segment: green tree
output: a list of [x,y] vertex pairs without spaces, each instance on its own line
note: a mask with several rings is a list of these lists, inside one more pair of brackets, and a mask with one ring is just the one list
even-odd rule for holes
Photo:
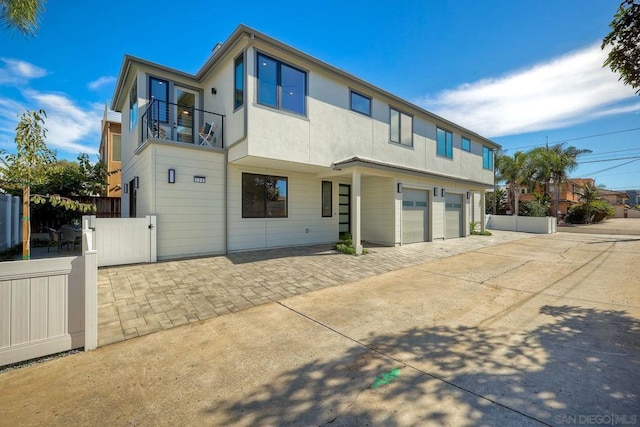
[[0,21],[6,28],[18,30],[24,35],[34,35],[37,29],[40,16],[44,11],[45,0],[0,0]]
[[620,5],[610,25],[612,31],[602,40],[601,49],[611,46],[611,49],[603,66],[608,66],[615,72],[620,74],[619,79],[623,81],[625,85],[629,85],[633,88],[637,89],[636,93],[640,94],[640,3],[636,0],[624,0]]
[[522,152],[516,152],[513,157],[503,154],[499,154],[496,158],[496,180],[506,182],[509,195],[508,197],[511,210],[518,216],[519,208],[520,187],[526,182],[528,178],[526,174],[527,155]]
[[580,191],[575,192],[579,196],[579,200],[583,202],[585,206],[587,214],[586,219],[586,223],[591,222],[591,212],[594,205],[597,200],[599,200],[598,187],[587,184],[584,184]]

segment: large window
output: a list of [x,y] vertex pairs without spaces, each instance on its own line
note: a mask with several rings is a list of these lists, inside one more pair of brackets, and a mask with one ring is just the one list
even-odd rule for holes
[[131,131],[134,127],[136,125],[138,112],[138,106],[137,81],[134,81],[130,92],[129,103],[129,131]]
[[390,138],[391,142],[398,143],[407,146],[412,146],[413,130],[412,121],[413,117],[399,111],[393,108],[390,108]]
[[157,101],[153,104],[152,111],[152,119],[165,123],[168,123],[169,119],[168,109],[169,93],[169,86],[168,81],[159,79],[154,77],[150,77],[149,82],[149,98],[150,102]]
[[353,91],[350,91],[350,106],[351,110],[355,111],[368,116],[371,116],[371,98]]
[[493,150],[485,146],[483,146],[483,168],[486,169],[493,170]]
[[328,181],[322,181],[322,217],[332,217],[333,213],[332,212],[332,182]]
[[452,158],[452,133],[443,129],[437,128],[437,155],[449,158]]
[[464,137],[462,137],[461,142],[461,146],[463,150],[467,151],[471,151],[471,143],[469,139]]
[[288,181],[286,177],[282,177],[244,173],[242,175],[242,218],[275,218],[288,216],[287,206],[288,194]]
[[258,103],[291,112],[304,115],[306,111],[306,72],[300,70],[262,54],[258,54]]
[[244,58],[242,54],[235,59],[234,68],[234,108],[238,108],[242,106],[244,102]]
[[112,137],[112,147],[111,160],[113,161],[117,161],[117,162],[121,161],[121,135],[119,134],[113,134]]

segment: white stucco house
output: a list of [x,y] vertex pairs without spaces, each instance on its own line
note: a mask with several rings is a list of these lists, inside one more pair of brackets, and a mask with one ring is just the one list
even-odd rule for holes
[[163,259],[274,247],[335,242],[341,233],[350,232],[359,252],[363,241],[392,245],[468,236],[472,219],[484,225],[484,192],[494,187],[493,156],[498,144],[309,55],[242,24],[220,45],[195,75],[126,55],[122,64],[111,107],[122,114],[122,217],[157,215],[157,258]]

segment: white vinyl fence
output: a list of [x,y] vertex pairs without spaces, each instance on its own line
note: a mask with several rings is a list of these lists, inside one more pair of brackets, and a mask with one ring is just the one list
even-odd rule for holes
[[496,230],[513,231],[541,234],[552,234],[556,232],[557,228],[557,220],[553,217],[535,217],[500,215],[487,215],[487,228]]
[[157,243],[156,216],[152,215],[144,218],[96,218],[96,216],[83,216],[83,228],[88,228],[92,230],[96,249],[98,253],[98,267],[104,266],[157,262]]
[[97,256],[89,230],[84,230],[83,235],[83,247],[88,248],[79,256],[7,262],[0,263],[0,366],[6,365],[80,347],[89,350],[97,348]]
[[21,240],[21,223],[20,218],[21,198],[17,196],[13,196],[6,194],[0,194],[0,250],[12,247],[19,244]]

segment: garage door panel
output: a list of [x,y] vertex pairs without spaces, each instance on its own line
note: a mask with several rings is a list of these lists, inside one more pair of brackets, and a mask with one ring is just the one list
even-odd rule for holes
[[462,195],[458,194],[447,194],[445,198],[445,238],[457,238],[462,236],[462,219],[463,215],[462,202]]
[[403,244],[423,242],[428,240],[427,232],[428,226],[427,192],[422,190],[405,189],[403,193],[402,230],[402,240]]

